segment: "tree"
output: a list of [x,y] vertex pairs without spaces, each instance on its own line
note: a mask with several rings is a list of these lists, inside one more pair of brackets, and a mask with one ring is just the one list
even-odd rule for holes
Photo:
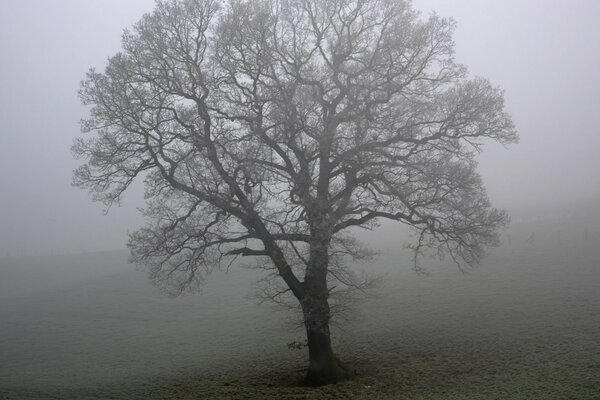
[[145,179],[148,225],[130,236],[131,259],[147,268],[153,281],[176,293],[201,285],[206,272],[238,256],[256,256],[272,269],[301,306],[309,351],[308,382],[317,385],[343,381],[349,375],[333,352],[330,337],[330,296],[335,288],[348,288],[356,285],[342,261],[367,254],[351,234],[355,228],[374,228],[379,220],[387,219],[409,225],[415,232],[415,267],[421,253],[433,251],[449,255],[458,265],[478,263],[486,247],[498,243],[497,230],[508,220],[504,212],[492,208],[476,170],[475,156],[486,137],[506,145],[518,140],[511,119],[504,111],[502,91],[480,78],[470,79],[465,68],[453,61],[453,21],[434,16],[424,19],[404,0],[234,0],[225,5],[216,0],[158,1],[156,9],[123,34],[122,51],[110,59],[103,74],[91,69],[81,86],[80,97],[90,108],[90,117],[82,122],[82,131],[95,133],[91,138],[75,140],[73,154],[85,161],[74,173],[74,185],[89,189],[95,198],[109,206],[119,200],[134,180]]

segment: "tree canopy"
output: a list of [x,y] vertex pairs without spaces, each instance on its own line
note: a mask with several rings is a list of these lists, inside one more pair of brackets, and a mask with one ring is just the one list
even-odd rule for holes
[[[73,153],[85,161],[73,176],[76,185],[90,189],[95,199],[109,205],[118,200],[136,179],[145,179],[147,226],[132,234],[129,243],[133,260],[147,267],[153,280],[176,293],[201,284],[206,271],[239,256],[257,256],[268,264],[303,308],[310,348],[312,327],[329,335],[329,292],[333,286],[353,286],[352,276],[340,267],[345,256],[360,257],[368,254],[351,234],[356,227],[374,228],[383,218],[405,224],[415,231],[415,266],[419,255],[430,250],[451,256],[457,263],[477,264],[486,247],[498,243],[498,228],[507,222],[506,213],[492,208],[476,170],[476,155],[486,138],[506,145],[518,140],[510,117],[504,110],[503,92],[482,78],[470,78],[465,67],[454,61],[453,21],[433,15],[425,19],[403,0],[307,0],[249,1],[183,0],[157,2],[156,9],[123,35],[121,52],[110,58],[104,72],[89,71],[79,93],[91,114],[82,124],[83,131],[94,135],[74,142]],[[339,381],[339,375],[322,381]]]

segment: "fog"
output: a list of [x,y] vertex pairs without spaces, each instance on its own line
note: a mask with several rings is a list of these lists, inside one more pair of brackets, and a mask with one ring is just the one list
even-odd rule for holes
[[79,122],[88,112],[76,95],[88,68],[103,70],[108,58],[119,51],[121,33],[154,7],[154,0],[0,0],[0,329],[0,399],[73,398],[273,398],[376,398],[482,398],[494,397],[529,398],[595,398],[600,391],[600,291],[600,73],[600,0],[413,0],[413,6],[426,16],[433,12],[456,19],[456,60],[467,66],[472,76],[483,76],[505,91],[506,109],[513,117],[521,142],[505,148],[489,141],[479,156],[479,170],[494,206],[508,210],[513,221],[501,234],[502,245],[491,250],[481,267],[461,273],[451,259],[422,258],[423,275],[413,271],[413,253],[400,245],[407,239],[405,228],[387,222],[374,231],[361,231],[360,238],[382,254],[372,260],[352,260],[355,271],[366,269],[376,277],[374,290],[343,300],[332,299],[334,351],[357,373],[351,382],[314,389],[296,387],[305,374],[307,352],[293,350],[306,339],[301,313],[258,303],[255,283],[266,271],[243,267],[236,261],[225,270],[211,271],[199,295],[168,297],[128,261],[127,234],[145,223],[138,209],[144,206],[142,181],[130,187],[121,204],[108,209],[71,184],[73,170],[81,163],[71,156],[71,144],[80,134]]
[[[136,209],[143,204],[141,184],[132,189],[120,207],[113,207],[105,217],[102,204],[92,203],[86,193],[70,186],[71,172],[78,164],[70,155],[71,140],[79,135],[78,121],[87,114],[76,95],[80,82],[89,67],[103,68],[107,58],[119,50],[121,32],[153,8],[153,0],[120,1],[112,0],[79,1],[5,0],[0,3],[0,86],[0,149],[0,255],[67,253],[123,248],[128,230],[133,230],[143,222]],[[507,149],[495,144],[488,145],[480,157],[480,170],[493,203],[498,207],[512,209],[535,204],[563,204],[596,199],[600,196],[600,112],[600,76],[597,72],[600,50],[600,3],[593,0],[580,0],[572,2],[536,0],[520,1],[477,1],[415,0],[413,5],[427,16],[433,9],[442,16],[454,17],[458,24],[455,36],[457,60],[468,66],[472,75],[486,77],[505,90],[507,109],[513,116],[522,142]]]

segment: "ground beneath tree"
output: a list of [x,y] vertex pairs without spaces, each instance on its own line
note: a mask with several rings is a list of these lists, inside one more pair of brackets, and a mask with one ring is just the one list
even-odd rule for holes
[[152,382],[138,382],[93,389],[60,389],[46,393],[47,397],[36,397],[40,393],[32,393],[30,398],[115,399],[291,399],[561,399],[600,399],[600,346],[590,338],[597,333],[588,332],[590,341],[584,340],[582,332],[576,333],[564,328],[547,326],[547,330],[535,332],[525,335],[475,337],[468,334],[461,338],[449,337],[442,342],[439,335],[433,343],[433,335],[424,339],[415,337],[410,341],[392,336],[376,335],[355,348],[354,358],[348,362],[357,373],[352,381],[318,388],[299,386],[304,374],[302,362],[283,356],[276,365],[276,357],[269,357],[260,368],[251,362],[223,371],[156,380]]
[[[178,380],[166,381],[147,389],[139,398],[187,399],[392,399],[600,399],[600,353],[586,356],[576,347],[582,344],[575,340],[568,343],[549,340],[531,347],[524,342],[521,346],[514,343],[510,351],[501,345],[510,344],[495,342],[447,343],[436,351],[408,352],[402,355],[397,347],[392,347],[393,351],[386,351],[382,348],[371,353],[372,361],[353,362],[357,374],[351,382],[318,388],[297,387],[303,376],[300,365],[286,365],[257,372],[248,371],[224,375],[207,376],[192,376]],[[599,345],[590,343],[597,350]]]
[[[183,359],[156,359],[148,373],[124,376],[125,367],[140,367],[141,361],[129,355],[116,364],[117,356],[110,356],[114,369],[103,368],[103,379],[94,380],[105,354],[117,343],[106,339],[95,354],[86,343],[80,363],[69,367],[68,358],[44,361],[44,349],[35,347],[38,342],[29,339],[21,344],[5,324],[0,330],[5,338],[0,345],[0,399],[372,399],[600,399],[600,246],[562,247],[544,246],[498,249],[481,268],[463,276],[449,265],[432,266],[430,276],[420,276],[413,273],[389,274],[377,294],[360,307],[355,315],[337,327],[334,342],[339,355],[355,373],[354,379],[342,384],[316,388],[298,386],[304,376],[305,350],[289,350],[272,339],[286,331],[260,330],[261,320],[244,308],[237,315],[239,325],[230,325],[230,329],[248,325],[247,330],[234,330],[221,339],[227,348],[210,348],[210,359],[200,360],[192,356],[184,368],[174,369],[172,365],[183,364]],[[179,320],[174,320],[172,333],[162,335],[166,348],[182,357],[189,345],[184,343],[177,348],[173,332],[184,331],[192,337],[198,333],[197,327],[186,328]],[[133,348],[143,335],[136,331],[136,336],[119,349],[121,353]],[[55,342],[57,353],[70,355],[62,346],[74,346],[72,338],[63,342]],[[4,320],[20,321],[5,309],[12,300],[6,299],[2,304]],[[203,332],[204,338],[228,333],[223,330]],[[77,373],[89,367],[90,377],[80,381]],[[23,352],[36,350],[27,364]],[[18,315],[28,320],[24,315],[33,311],[21,308]],[[143,331],[153,328],[141,319]],[[150,308],[157,314],[160,303]],[[144,344],[144,350],[151,353],[152,347]],[[75,327],[64,324],[64,332]],[[29,334],[21,329],[19,338]],[[89,306],[82,315],[90,316]],[[103,291],[109,281],[103,281]],[[391,258],[381,262],[393,263]]]

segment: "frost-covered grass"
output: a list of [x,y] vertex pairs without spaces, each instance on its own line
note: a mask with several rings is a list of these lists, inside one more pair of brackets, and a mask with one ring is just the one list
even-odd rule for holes
[[[357,372],[354,381],[322,388],[298,387],[305,361],[303,351],[289,350],[285,344],[304,336],[287,314],[247,298],[255,272],[235,269],[227,275],[218,272],[210,276],[202,294],[173,299],[165,297],[148,284],[142,273],[127,265],[125,252],[41,258],[0,260],[0,399],[11,399],[262,399],[600,399],[600,242],[591,229],[582,240],[583,230],[562,228],[560,237],[551,221],[538,221],[524,225],[514,224],[510,245],[494,250],[482,267],[463,275],[449,262],[426,261],[429,276],[412,273],[407,256],[400,252],[380,257],[375,267],[386,274],[379,289],[335,329],[338,354]],[[525,242],[531,231],[536,231],[535,241]]]

